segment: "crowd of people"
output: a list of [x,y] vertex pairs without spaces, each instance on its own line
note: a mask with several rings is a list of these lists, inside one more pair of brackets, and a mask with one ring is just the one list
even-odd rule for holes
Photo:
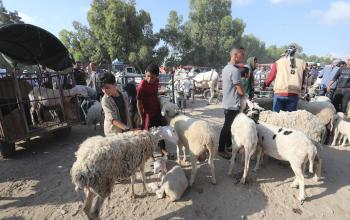
[[[347,103],[350,101],[350,68],[346,67],[350,64],[350,56],[347,62],[337,59],[330,65],[325,67],[322,71],[318,71],[317,65],[313,65],[309,68],[305,61],[296,57],[297,49],[294,45],[290,45],[279,59],[271,65],[271,70],[263,84],[263,91],[274,82],[273,91],[273,105],[272,109],[274,112],[285,111],[296,111],[298,103],[299,97],[303,91],[306,91],[309,79],[314,83],[317,79],[321,80],[321,87],[319,95],[325,95],[330,98],[337,111],[346,112]],[[257,65],[257,57],[249,58],[246,66],[239,65],[244,61],[244,48],[233,48],[231,52],[231,57],[230,61],[225,67],[222,72],[223,90],[223,104],[225,120],[220,135],[218,151],[220,156],[226,159],[230,158],[229,152],[232,145],[231,140],[231,126],[235,118],[239,111],[241,97],[246,96],[252,99],[254,95],[254,80],[253,73]]]

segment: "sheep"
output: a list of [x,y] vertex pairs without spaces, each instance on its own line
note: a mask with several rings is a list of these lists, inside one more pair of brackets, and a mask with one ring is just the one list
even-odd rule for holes
[[211,180],[212,184],[216,184],[215,169],[213,160],[215,153],[214,142],[215,138],[215,134],[208,122],[202,120],[194,119],[184,115],[179,115],[170,119],[170,124],[175,130],[178,135],[179,139],[177,145],[177,161],[180,165],[180,148],[182,145],[183,155],[183,161],[187,160],[186,159],[186,149],[189,149],[192,167],[190,182],[190,186],[192,186],[194,182],[197,172],[197,165],[196,163],[197,159],[200,161],[204,160],[207,151],[209,155],[208,164],[211,170],[212,175]]
[[346,119],[343,119],[339,117],[339,119],[336,124],[335,127],[334,137],[332,145],[335,145],[338,136],[344,136],[343,138],[342,146],[345,146],[346,140],[350,140],[350,121]]
[[324,125],[328,127],[330,131],[332,131],[334,122],[336,118],[336,110],[332,103],[324,101],[307,102],[303,100],[299,100],[298,105],[298,109],[305,110],[309,112],[310,112],[318,117]]
[[170,101],[170,100],[165,97],[160,97],[159,99],[160,101],[161,113],[163,117],[166,116],[171,118],[178,114],[180,110],[179,109],[178,105],[171,102]]
[[[295,129],[303,132],[308,137],[312,140],[319,143],[324,143],[325,138],[326,134],[326,128],[325,126],[318,117],[307,111],[303,110],[296,110],[298,111],[288,112],[280,111],[279,113],[270,111],[263,111],[259,112],[258,117],[258,121],[266,123],[273,125],[282,127]],[[321,145],[317,145],[318,147]]]
[[166,169],[161,171],[161,179],[160,186],[156,188],[156,193],[157,197],[161,199],[165,197],[165,195],[169,197],[170,201],[174,201],[179,200],[187,188],[188,186],[188,181],[185,174],[183,170],[179,165],[175,166],[167,172],[166,173]]
[[[342,138],[345,143],[347,139],[343,134],[342,136],[342,134],[338,132],[338,135],[336,135],[337,127],[340,121],[344,119],[345,117],[344,113],[342,112],[337,112],[336,117],[336,119],[334,125],[334,133],[333,140],[331,145],[333,145],[333,146],[337,144],[337,139],[342,140]],[[342,145],[345,144],[344,142]]]
[[92,127],[90,126],[94,125],[94,129],[96,130],[96,125],[98,122],[103,129],[103,123],[104,119],[102,106],[100,102],[98,101],[94,101],[93,104],[88,110],[86,117],[86,123],[88,127]]
[[[30,108],[30,113],[33,124],[35,127],[37,124],[35,118],[35,113],[37,117],[40,124],[44,121],[43,120],[40,113],[43,107],[53,107],[58,106],[62,108],[62,104],[61,99],[60,90],[55,90],[47,88],[41,87],[35,87],[29,92],[28,96],[30,103],[31,107]],[[64,99],[69,99],[73,96],[79,94],[77,88],[73,87],[72,89],[66,90],[62,90],[63,95]]]
[[349,118],[350,116],[350,100],[347,104],[346,116]]
[[244,184],[246,179],[249,168],[249,164],[251,156],[253,155],[256,149],[257,143],[257,134],[255,122],[243,113],[239,113],[236,117],[233,122],[231,127],[232,137],[232,155],[228,173],[228,175],[232,175],[232,171],[235,161],[236,153],[242,148],[244,148],[245,156],[244,172],[240,182]]
[[[143,192],[148,193],[145,184],[144,164],[153,154],[154,148],[161,139],[166,139],[174,143],[177,143],[177,136],[174,129],[168,126],[163,127],[153,128],[148,131],[143,130],[126,132],[111,136],[106,137],[98,136],[88,138],[80,145],[76,155],[77,159],[74,163],[70,172],[73,184],[75,185],[75,190],[79,193],[86,191],[86,198],[84,206],[84,211],[90,220],[98,218],[101,205],[105,199],[111,194],[113,187],[115,181],[119,179],[131,178],[131,197],[135,199],[134,187],[135,177],[135,173],[138,168],[141,172],[143,183]],[[97,197],[93,211],[91,207],[94,197]]]
[[304,183],[304,173],[306,162],[309,162],[309,172],[314,173],[313,167],[315,163],[315,172],[314,181],[319,181],[321,170],[321,159],[319,158],[317,148],[309,138],[305,134],[300,131],[288,128],[284,128],[264,123],[257,124],[258,138],[257,159],[254,171],[256,171],[259,167],[260,159],[263,154],[266,154],[276,159],[287,161],[291,164],[291,167],[296,176],[296,177],[290,187],[299,187],[299,194],[298,198],[301,202],[305,200]]
[[312,98],[311,98],[310,102],[327,102],[331,103],[331,99],[326,96],[316,96]]

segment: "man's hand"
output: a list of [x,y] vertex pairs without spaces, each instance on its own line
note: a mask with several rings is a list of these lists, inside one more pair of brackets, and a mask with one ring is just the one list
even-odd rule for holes
[[330,92],[331,89],[330,86],[327,86],[327,92]]
[[144,122],[145,123],[144,117],[140,116],[141,120],[141,126],[144,127],[145,126]]
[[130,130],[130,127],[126,125],[125,125],[123,129],[124,132],[126,132]]

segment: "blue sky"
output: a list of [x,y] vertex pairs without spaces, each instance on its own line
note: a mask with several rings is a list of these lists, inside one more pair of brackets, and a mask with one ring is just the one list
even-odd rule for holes
[[[295,42],[301,45],[307,54],[325,55],[329,54],[343,59],[350,54],[350,0],[233,0],[232,9],[232,16],[235,18],[242,18],[246,24],[245,34],[253,34],[267,43],[267,45],[275,44],[279,46]],[[57,35],[62,28],[72,30],[72,21],[75,20],[87,25],[86,14],[90,6],[91,0],[62,0],[58,1],[40,0],[2,0],[5,6],[9,11],[17,10],[25,21],[44,28],[56,35]],[[175,10],[187,20],[189,9],[189,5],[188,0],[136,0],[136,6],[138,10],[143,9],[147,11],[151,14],[154,30],[157,31],[167,23],[167,18],[170,10]]]

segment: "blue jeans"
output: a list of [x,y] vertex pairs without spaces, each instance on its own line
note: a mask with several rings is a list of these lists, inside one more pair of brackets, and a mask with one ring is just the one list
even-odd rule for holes
[[289,111],[289,112],[298,110],[297,109],[297,106],[299,97],[297,96],[282,96],[274,95],[273,104],[273,111],[275,112],[279,112],[280,110],[285,111]]

